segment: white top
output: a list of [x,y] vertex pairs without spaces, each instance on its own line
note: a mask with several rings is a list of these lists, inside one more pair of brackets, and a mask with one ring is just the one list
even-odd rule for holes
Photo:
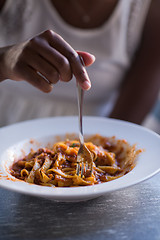
[[[134,53],[138,45],[149,6],[151,0],[119,0],[119,1],[112,15],[106,23],[101,27],[89,30],[87,29],[80,29],[73,27],[65,22],[57,12],[49,0],[7,0],[0,17],[0,27],[1,31],[0,38],[0,47],[23,41],[47,29],[51,29],[59,34],[75,49],[87,51],[95,55],[96,59],[95,63],[91,66],[87,68],[92,84],[91,90],[85,93],[84,114],[91,115],[106,115],[112,106],[114,97],[120,85],[124,75],[130,64]],[[52,93],[46,94],[41,92],[25,82],[4,81],[0,85],[0,125],[13,123],[14,122],[33,118],[60,115],[72,115],[77,114],[76,89],[75,78],[71,82],[67,83],[60,82],[54,86]],[[14,5],[12,6],[13,1]]]

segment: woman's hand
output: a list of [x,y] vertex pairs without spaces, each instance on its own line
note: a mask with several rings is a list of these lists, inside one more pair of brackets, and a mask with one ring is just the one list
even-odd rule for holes
[[92,64],[95,60],[94,56],[86,52],[75,51],[62,37],[50,30],[44,32],[23,43],[3,48],[0,49],[0,81],[7,79],[11,79],[17,81],[25,80],[37,88],[44,92],[49,92],[52,90],[52,86],[60,80],[61,81],[67,82],[71,80],[73,74],[81,86],[84,90],[88,90],[91,86],[91,83],[89,79],[88,75],[78,55],[82,56],[85,65],[88,66]]

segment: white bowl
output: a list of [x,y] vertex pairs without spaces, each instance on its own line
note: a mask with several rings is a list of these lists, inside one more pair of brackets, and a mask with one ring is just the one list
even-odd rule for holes
[[[83,121],[84,125],[84,134],[89,135],[95,134],[97,133],[103,136],[109,136],[107,137],[115,136],[120,139],[126,139],[131,144],[137,144],[137,148],[144,148],[145,152],[141,153],[135,168],[130,172],[124,176],[115,180],[97,185],[89,186],[66,188],[54,188],[26,183],[17,179],[10,175],[9,169],[15,159],[18,159],[29,152],[31,147],[36,150],[40,147],[45,147],[47,144],[55,141],[55,136],[60,135],[64,135],[67,133],[78,133],[78,117],[57,117],[53,118],[41,119],[23,122],[8,126],[0,129],[0,186],[7,189],[22,193],[46,198],[59,201],[81,201],[95,198],[108,193],[111,192],[134,185],[147,179],[160,171],[160,162],[159,158],[160,154],[160,136],[157,134],[145,128],[138,125],[123,121],[97,117],[84,117]],[[34,142],[29,140],[34,139]]]

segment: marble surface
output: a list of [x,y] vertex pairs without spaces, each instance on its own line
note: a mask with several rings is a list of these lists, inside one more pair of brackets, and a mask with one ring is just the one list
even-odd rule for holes
[[48,200],[15,193],[4,189],[0,189],[0,240],[10,240],[14,239],[29,240],[42,240],[40,239],[48,240],[52,239],[57,240],[70,240],[74,239],[81,240],[101,240],[105,239],[118,240],[122,239],[133,240],[160,240],[160,174],[159,174],[144,182],[126,189],[107,194],[107,195],[86,202],[74,203],[68,203],[56,202]]

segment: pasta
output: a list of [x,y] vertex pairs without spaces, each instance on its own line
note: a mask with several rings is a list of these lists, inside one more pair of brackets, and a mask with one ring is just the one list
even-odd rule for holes
[[140,149],[136,150],[136,145],[130,145],[127,141],[123,140],[116,139],[116,137],[103,137],[97,134],[87,138],[89,139],[85,140],[86,147],[90,150],[93,157],[93,172],[90,176],[90,171],[86,170],[83,177],[76,175],[77,155],[79,147],[79,140],[68,140],[56,142],[53,146],[44,148],[40,148],[36,151],[31,149],[30,153],[23,158],[13,163],[10,170],[12,175],[17,178],[32,184],[36,184],[41,185],[55,187],[68,187],[85,186],[97,184],[107,182],[121,177],[131,171],[135,167],[137,156],[142,150]]

